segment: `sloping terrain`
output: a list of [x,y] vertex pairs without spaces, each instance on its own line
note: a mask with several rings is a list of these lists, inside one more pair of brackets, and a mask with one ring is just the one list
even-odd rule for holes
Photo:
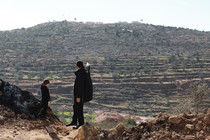
[[51,22],[42,24],[26,29],[25,28],[9,31],[0,32],[0,79],[16,84],[22,88],[31,92],[36,95],[43,79],[50,79],[52,84],[50,86],[51,95],[53,100],[51,107],[57,114],[62,114],[58,117],[65,121],[70,116],[64,115],[72,111],[72,95],[74,78],[75,62],[80,59],[91,64],[91,74],[94,84],[94,100],[86,105],[85,111],[91,115],[95,113],[95,111],[100,110],[116,112],[122,112],[128,114],[133,114],[143,116],[150,116],[162,112],[168,111],[177,104],[182,97],[188,93],[186,85],[191,80],[208,80],[210,77],[210,33],[187,29],[152,25],[139,23],[126,23],[106,24],[86,23],[70,22],[64,21],[62,22]]
[[146,120],[134,127],[128,128],[120,124],[113,128],[108,130],[104,130],[98,127],[93,126],[89,124],[86,124],[77,130],[73,130],[71,127],[67,127],[60,121],[54,116],[52,112],[48,112],[49,114],[49,118],[44,120],[36,119],[32,119],[25,115],[19,115],[15,118],[14,112],[8,108],[1,105],[0,108],[0,139],[3,140],[65,140],[69,140],[73,139],[78,140],[124,140],[210,140],[210,113],[204,114],[205,113],[197,114],[189,114],[171,115],[164,113],[159,114],[158,116],[152,119]]
[[0,139],[3,140],[53,140],[51,139],[57,140],[61,139],[63,140],[67,140],[72,139],[77,135],[77,131],[75,132],[72,131],[72,128],[67,128],[57,117],[52,114],[52,112],[49,113],[49,118],[47,119],[33,119],[28,116],[24,114],[21,114],[15,115],[15,113],[7,107],[0,105],[0,134],[1,132]]

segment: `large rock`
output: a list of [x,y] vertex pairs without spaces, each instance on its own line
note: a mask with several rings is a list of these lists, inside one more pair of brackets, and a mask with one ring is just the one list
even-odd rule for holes
[[36,98],[33,95],[33,94],[27,91],[24,91],[22,90],[18,87],[2,80],[0,78],[0,104],[5,105],[9,107],[15,111],[15,113],[24,113],[30,115],[32,115],[36,117],[41,108],[41,101]]
[[195,126],[191,124],[186,124],[185,128],[190,131],[193,131],[195,128]]
[[80,140],[101,140],[105,139],[105,134],[103,134],[104,132],[99,128],[97,128],[89,124],[87,124],[83,125],[83,126],[79,128],[77,138]]
[[122,139],[123,135],[123,133],[125,130],[126,129],[125,126],[120,123],[121,124],[119,124],[115,127],[109,130],[108,133],[108,138],[109,140],[114,139],[112,140],[117,139]]
[[185,140],[195,140],[196,139],[195,136],[190,135],[186,135],[184,139]]
[[210,123],[210,114],[208,114],[208,115],[203,118],[205,119],[203,119],[207,126],[208,125],[209,127]]
[[182,121],[182,117],[178,116],[171,116],[168,118],[168,122],[172,124],[178,124]]
[[80,140],[119,140],[123,138],[123,134],[126,128],[121,124],[119,124],[115,127],[109,130],[103,130],[97,127],[95,127],[89,124],[87,124],[83,125],[83,126],[79,128],[77,137],[76,138]]
[[116,127],[116,131],[117,130],[119,134],[123,134],[123,133],[125,130],[126,129],[124,125],[120,123],[120,125],[119,123]]

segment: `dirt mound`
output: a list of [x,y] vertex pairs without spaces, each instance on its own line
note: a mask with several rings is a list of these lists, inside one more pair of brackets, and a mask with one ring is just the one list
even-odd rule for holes
[[51,110],[48,111],[48,119],[33,119],[28,116],[24,114],[20,114],[16,115],[12,110],[7,107],[0,105],[0,139],[3,140],[52,140],[50,139],[59,140],[67,140],[71,139],[80,140],[85,140],[87,139],[92,140],[96,139],[103,140],[158,140],[210,140],[210,113],[194,114],[171,115],[164,113],[159,114],[157,117],[145,121],[132,128],[128,128],[121,124],[119,124],[115,127],[111,129],[106,130],[87,124],[84,125],[77,130],[73,130],[71,127],[67,127],[55,116]]
[[1,132],[0,139],[3,140],[48,140],[55,139],[53,140],[60,139],[65,140],[72,139],[77,135],[77,131],[75,132],[70,128],[66,127],[52,112],[49,108],[48,113],[48,117],[44,119],[34,119],[29,116],[25,114],[18,114],[14,113],[11,109],[2,105],[0,105],[0,134]]
[[126,130],[123,134],[123,139],[128,140],[179,140],[210,140],[210,113],[204,114],[186,114],[176,115],[172,116],[164,113],[160,113],[155,119],[142,123],[135,127]]

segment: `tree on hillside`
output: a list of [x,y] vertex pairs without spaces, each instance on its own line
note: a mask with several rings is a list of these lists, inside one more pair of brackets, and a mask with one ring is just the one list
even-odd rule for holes
[[202,110],[203,110],[202,106],[204,105],[206,99],[208,99],[208,95],[210,91],[208,84],[204,81],[193,81],[189,86],[189,92],[192,96],[192,101],[197,113]]
[[174,114],[187,113],[198,113],[203,111],[206,110],[206,106],[207,108],[209,107],[205,104],[208,102],[206,102],[209,98],[209,92],[210,90],[208,85],[205,81],[199,80],[201,81],[191,81],[188,87],[188,90],[189,94],[187,94],[183,95],[181,99],[178,104],[174,107],[173,106],[169,112]]

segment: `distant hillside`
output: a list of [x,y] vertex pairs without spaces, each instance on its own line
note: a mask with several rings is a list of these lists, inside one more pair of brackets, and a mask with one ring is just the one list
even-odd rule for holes
[[[12,67],[9,72],[13,69],[17,71],[22,70],[21,66],[25,67],[30,66],[39,67],[39,69],[47,72],[41,75],[49,75],[46,70],[49,70],[46,68],[49,64],[53,63],[56,67],[63,64],[69,64],[73,63],[78,59],[89,61],[94,64],[99,63],[114,63],[113,61],[109,62],[109,60],[114,60],[121,56],[132,57],[139,55],[144,55],[148,56],[157,55],[164,55],[171,56],[177,54],[181,55],[185,52],[185,55],[202,55],[202,53],[206,52],[210,44],[210,33],[186,29],[151,25],[139,23],[133,23],[129,24],[127,23],[105,24],[70,22],[65,21],[61,22],[51,22],[42,24],[26,29],[24,28],[10,31],[0,32],[0,45],[1,53],[0,51],[2,69],[4,69],[0,75],[4,75],[5,70],[4,68]],[[42,76],[35,74],[37,78]]]
[[[65,56],[67,55],[72,55],[89,54],[97,56],[115,55],[122,54],[135,54],[140,51],[143,53],[147,53],[147,49],[156,48],[159,53],[164,53],[158,48],[171,47],[205,47],[209,46],[210,42],[210,33],[180,28],[157,26],[139,23],[132,23],[130,24],[126,23],[106,24],[84,23],[70,22],[65,21],[61,22],[51,22],[38,25],[30,28],[24,29],[14,30],[6,32],[0,32],[1,49],[17,49],[16,55],[21,53],[27,54],[34,55],[34,57],[42,55],[48,53],[48,54]],[[26,49],[24,53],[21,49]],[[114,49],[116,51],[111,51]],[[150,52],[153,54],[154,52]]]
[[[60,97],[54,105],[63,104],[70,100],[74,78],[75,62],[80,59],[91,64],[91,71],[94,83],[94,88],[95,100],[90,104],[90,108],[102,108],[106,110],[120,111],[142,115],[150,115],[157,112],[170,110],[170,106],[179,103],[172,98],[179,98],[181,94],[187,92],[185,84],[188,81],[198,79],[206,79],[210,78],[210,32],[204,32],[181,28],[168,27],[139,23],[120,23],[110,24],[88,23],[84,23],[61,21],[63,22],[51,22],[42,24],[29,28],[25,28],[9,31],[0,32],[0,78],[7,81],[18,84],[23,87],[35,93],[37,92],[37,86],[43,79],[47,78],[52,81],[51,90],[56,100],[58,94],[65,98]],[[62,110],[66,110],[65,106]]]

